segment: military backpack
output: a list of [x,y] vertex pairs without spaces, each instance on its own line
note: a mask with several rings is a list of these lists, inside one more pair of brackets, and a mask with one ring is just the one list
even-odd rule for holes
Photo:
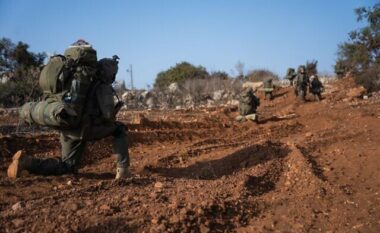
[[83,46],[72,46],[67,49],[63,55],[57,55],[50,58],[46,66],[42,69],[39,80],[39,84],[44,94],[43,101],[37,102],[30,102],[23,105],[20,111],[20,118],[27,123],[36,123],[40,125],[49,126],[57,128],[76,128],[80,123],[81,119],[91,87],[94,83],[96,79],[97,65],[97,56],[96,51],[90,46],[87,45]]

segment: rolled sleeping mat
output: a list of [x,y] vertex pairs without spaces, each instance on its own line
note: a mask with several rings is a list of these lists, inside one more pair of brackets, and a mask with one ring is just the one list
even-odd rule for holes
[[39,102],[29,102],[23,105],[20,110],[19,114],[20,120],[26,123],[52,127],[57,128],[75,128],[78,124],[78,118],[69,114],[69,113],[73,114],[64,103],[55,101],[43,101]]

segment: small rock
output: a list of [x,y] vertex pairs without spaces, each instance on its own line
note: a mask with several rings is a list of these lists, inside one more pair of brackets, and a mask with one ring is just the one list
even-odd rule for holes
[[13,220],[12,221],[12,222],[15,226],[17,228],[21,227],[24,223],[24,220],[20,219],[15,219]]
[[171,223],[174,224],[180,222],[180,220],[178,216],[174,215],[169,219],[170,224]]
[[105,182],[103,181],[100,181],[97,183],[97,187],[98,185],[100,189],[101,188],[105,185]]
[[198,208],[196,212],[198,215],[204,215],[204,210],[202,208]]
[[70,179],[67,183],[67,185],[71,186],[72,185],[72,181]]
[[104,204],[100,206],[99,209],[102,210],[111,210],[111,207],[108,205]]
[[307,137],[310,137],[314,135],[312,134],[314,133],[308,132],[304,135]]
[[156,188],[160,188],[158,189],[163,188],[163,183],[161,182],[156,182],[154,186]]
[[200,232],[203,233],[208,233],[209,232],[209,228],[202,224],[200,226]]
[[84,216],[87,212],[87,210],[85,209],[81,209],[77,211],[76,214],[76,215],[80,216]]
[[47,214],[45,213],[49,213],[49,209],[47,208],[43,208],[42,207],[41,212]]
[[13,205],[11,206],[13,207],[11,207],[13,211],[16,211],[22,209],[23,206],[21,202],[18,202]]
[[161,224],[155,229],[159,232],[165,232],[166,227],[165,226],[164,224]]
[[180,215],[183,216],[185,216],[187,213],[187,209],[186,208],[182,208],[180,211]]
[[158,225],[158,219],[157,218],[153,218],[151,221],[151,223],[156,225],[157,223]]
[[73,211],[77,211],[79,209],[79,205],[77,203],[73,203],[69,205],[69,208]]
[[94,202],[90,200],[85,200],[84,203],[88,206],[90,206],[94,204]]

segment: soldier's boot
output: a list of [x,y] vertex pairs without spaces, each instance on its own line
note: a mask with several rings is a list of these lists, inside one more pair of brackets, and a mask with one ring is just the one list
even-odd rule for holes
[[121,179],[130,177],[131,175],[129,171],[128,167],[117,167],[116,171],[116,175],[115,179]]
[[13,159],[12,163],[9,166],[7,172],[8,177],[14,179],[21,176],[26,173],[27,173],[27,169],[30,168],[34,157],[27,155],[20,150],[15,153],[12,159]]

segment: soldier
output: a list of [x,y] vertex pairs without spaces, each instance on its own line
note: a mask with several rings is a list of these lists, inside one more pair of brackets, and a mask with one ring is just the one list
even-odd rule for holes
[[305,101],[306,94],[307,92],[307,88],[309,85],[309,78],[306,73],[306,69],[305,66],[301,65],[300,67],[299,65],[297,76],[296,82],[297,80],[295,91],[296,96],[298,96],[301,100]]
[[294,79],[295,79],[297,75],[294,69],[295,68],[288,68],[287,73],[288,74],[284,77],[289,80],[290,84],[290,86],[293,86],[294,84]]
[[273,83],[273,79],[271,77],[267,77],[267,79],[266,77],[263,83],[264,89],[263,89],[265,93],[265,99],[268,100],[272,100],[273,98],[273,90],[274,88]]
[[[25,170],[32,174],[43,175],[59,175],[71,173],[77,175],[80,161],[86,147],[87,142],[97,140],[111,136],[113,137],[113,149],[116,156],[116,160],[117,166],[115,179],[125,178],[129,176],[129,159],[126,129],[122,123],[115,120],[116,114],[123,104],[119,101],[115,106],[114,99],[114,91],[111,85],[115,80],[117,69],[117,60],[117,56],[112,59],[102,59],[97,62],[97,71],[96,75],[100,77],[93,85],[88,94],[80,123],[78,127],[71,129],[60,129],[61,158],[36,158],[21,151],[16,152],[10,165],[7,172],[9,178],[16,178],[20,176],[23,170]],[[81,43],[72,46],[84,46],[80,40]]]
[[319,79],[317,75],[313,75],[313,76],[310,87],[310,92],[314,95],[314,99],[318,101],[320,101],[322,98],[321,93],[323,92],[323,88],[324,88],[322,83]]
[[257,108],[260,104],[260,99],[254,95],[252,88],[248,87],[243,90],[243,91],[240,97],[239,104],[239,113],[240,115],[236,117],[236,120],[240,122],[242,121],[249,120],[254,121],[258,124]]

